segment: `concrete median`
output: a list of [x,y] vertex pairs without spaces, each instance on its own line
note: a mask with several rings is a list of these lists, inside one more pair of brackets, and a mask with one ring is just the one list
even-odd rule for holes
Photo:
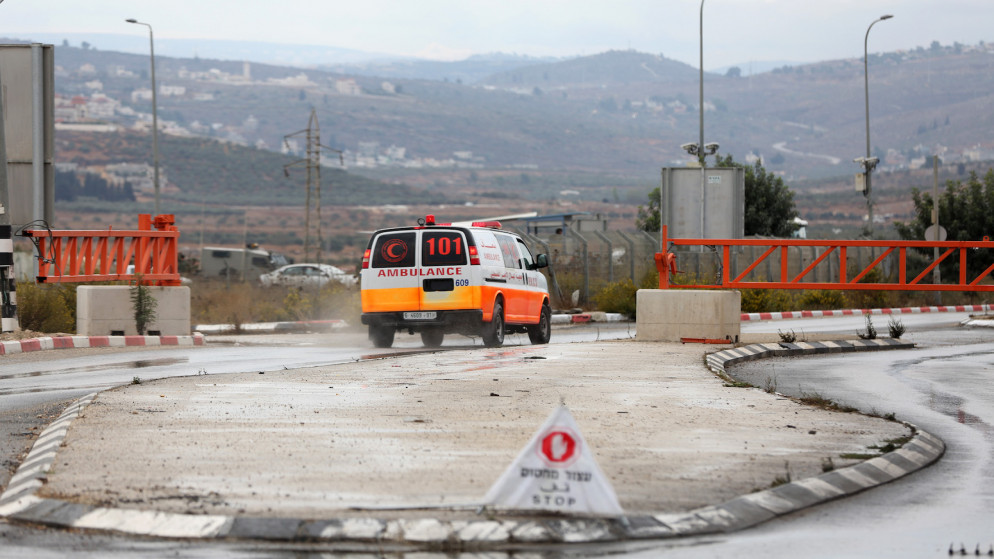
[[[25,489],[0,500],[0,513],[24,520],[54,522],[45,515],[61,515],[58,524],[180,537],[252,537],[359,542],[390,542],[415,547],[493,547],[526,542],[578,542],[679,536],[737,529],[872,485],[854,486],[846,466],[887,469],[840,458],[886,441],[911,436],[917,468],[941,456],[941,442],[917,434],[907,424],[804,406],[785,397],[731,385],[708,370],[704,356],[709,346],[620,341],[441,352],[310,369],[193,376],[125,386],[101,393],[74,419],[57,451],[57,465],[41,474],[43,485],[22,476]],[[563,401],[569,407],[625,511],[625,517],[602,518],[523,515],[481,507],[481,499],[550,412]],[[828,461],[846,488],[801,482],[822,476]],[[799,482],[787,488],[775,488],[785,477]]]

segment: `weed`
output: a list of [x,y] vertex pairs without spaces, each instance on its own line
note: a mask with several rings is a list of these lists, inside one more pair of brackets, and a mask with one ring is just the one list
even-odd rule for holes
[[866,460],[878,457],[879,454],[853,453],[844,453],[840,454],[840,458],[848,460]]
[[884,419],[890,421],[896,421],[895,413],[891,412],[892,413],[882,414],[875,409],[872,409],[867,415],[878,418]]
[[778,329],[778,334],[782,343],[794,343],[797,338],[796,334],[792,329],[788,332],[784,332]]
[[773,376],[767,376],[765,381],[764,388],[765,393],[774,394],[777,392],[777,379],[775,375]]
[[142,384],[142,379],[138,376],[134,376],[132,380],[131,384],[135,385],[139,385]]
[[866,315],[865,319],[866,323],[866,327],[864,331],[856,331],[857,334],[861,339],[868,340],[876,339],[877,333],[875,328],[872,322],[870,315]]
[[789,462],[785,462],[785,470],[784,475],[776,476],[770,486],[771,488],[776,487],[790,483],[792,481],[792,477],[789,468]]
[[900,339],[903,334],[904,334],[906,329],[902,321],[891,316],[889,319],[888,325],[890,337],[896,339]]
[[875,458],[894,451],[900,448],[912,439],[911,435],[891,439],[887,439],[880,445],[872,445],[866,448],[877,452],[875,454],[865,453],[849,453],[841,454],[840,457],[844,459],[857,460],[865,460]]
[[748,382],[738,381],[726,381],[724,385],[725,387],[742,388],[753,388],[754,386]]
[[149,288],[141,283],[141,275],[137,275],[135,284],[130,289],[130,298],[132,303],[135,322],[138,335],[144,335],[148,326],[156,321],[157,315],[156,309],[158,302],[152,294]]
[[799,399],[801,403],[827,410],[849,413],[858,411],[858,408],[840,404],[824,397],[817,393],[810,393],[802,391]]

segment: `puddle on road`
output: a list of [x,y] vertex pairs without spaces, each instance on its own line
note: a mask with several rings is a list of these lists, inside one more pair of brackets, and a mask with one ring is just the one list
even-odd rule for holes
[[166,366],[189,362],[188,358],[182,357],[180,358],[171,358],[145,359],[119,363],[112,363],[66,368],[56,370],[38,371],[0,375],[0,380],[22,378],[48,376],[103,371],[118,369],[139,369],[160,366]]

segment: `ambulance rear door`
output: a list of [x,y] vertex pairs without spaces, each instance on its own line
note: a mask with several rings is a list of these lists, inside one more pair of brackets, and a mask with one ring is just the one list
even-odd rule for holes
[[472,309],[478,307],[479,303],[478,289],[472,289],[469,262],[470,247],[474,244],[463,229],[426,228],[421,230],[419,284],[421,288],[421,297],[420,310],[427,312],[436,311]]
[[[421,310],[421,291],[417,264],[418,230],[396,230],[379,233],[372,243],[369,268],[361,271],[361,285],[362,309],[364,313],[389,312],[417,312]],[[405,318],[417,317],[415,314]]]

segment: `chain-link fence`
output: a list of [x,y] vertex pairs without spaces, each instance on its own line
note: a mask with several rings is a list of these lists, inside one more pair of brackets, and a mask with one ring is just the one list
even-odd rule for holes
[[548,255],[550,266],[545,270],[554,302],[561,308],[583,306],[587,304],[595,294],[610,283],[628,279],[637,286],[647,274],[655,274],[654,254],[659,251],[660,237],[644,232],[602,231],[588,231],[578,232],[566,227],[554,234],[540,235],[530,234],[512,226],[506,228],[520,235],[526,242],[533,253],[544,253]]

